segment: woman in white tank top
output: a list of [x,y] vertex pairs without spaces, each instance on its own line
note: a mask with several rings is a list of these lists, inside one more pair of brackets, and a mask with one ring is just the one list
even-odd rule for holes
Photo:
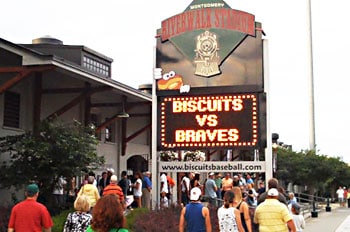
[[229,190],[225,192],[224,197],[224,204],[223,206],[219,208],[217,213],[220,232],[244,232],[240,217],[240,211],[233,207],[234,197],[234,192],[231,190]]

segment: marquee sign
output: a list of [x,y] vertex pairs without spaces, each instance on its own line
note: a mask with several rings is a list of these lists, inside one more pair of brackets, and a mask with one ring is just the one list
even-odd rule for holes
[[155,77],[158,113],[157,150],[163,150],[242,149],[260,149],[266,146],[266,104],[264,92],[263,53],[262,27],[260,23],[255,21],[255,16],[249,13],[233,9],[222,0],[193,0],[191,4],[181,13],[168,18],[162,21],[161,28],[157,30],[156,67],[162,71]]
[[226,147],[254,148],[258,146],[259,124],[258,108],[259,104],[258,99],[258,94],[254,93],[248,93],[244,94],[231,94],[209,95],[177,96],[161,97],[159,103],[158,123],[159,127],[158,136],[158,146],[159,150],[179,149],[183,149],[187,150],[192,149]]
[[[182,77],[182,84],[195,88],[226,86],[237,88],[244,86],[251,86],[251,92],[258,91],[263,93],[263,63],[262,36],[263,32],[260,23],[255,21],[255,16],[249,13],[233,9],[221,0],[194,0],[183,12],[162,21],[162,27],[157,30],[157,34],[156,67],[162,69],[164,73],[174,72]],[[157,96],[162,95],[162,90],[170,90],[173,88],[157,88]],[[170,87],[179,86],[180,82],[178,85],[170,85]]]

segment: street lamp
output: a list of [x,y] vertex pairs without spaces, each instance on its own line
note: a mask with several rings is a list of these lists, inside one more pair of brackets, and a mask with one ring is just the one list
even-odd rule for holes
[[278,145],[277,143],[273,143],[272,146],[272,156],[273,154],[272,160],[273,174],[275,174],[277,169],[277,151]]

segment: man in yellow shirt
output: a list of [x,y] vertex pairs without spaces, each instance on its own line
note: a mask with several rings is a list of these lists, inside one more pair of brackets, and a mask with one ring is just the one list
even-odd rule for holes
[[267,194],[267,198],[264,202],[257,206],[254,217],[254,223],[259,224],[259,232],[286,232],[290,231],[292,232],[296,232],[296,228],[291,215],[286,205],[280,202],[278,199],[279,191],[275,188],[270,188]]

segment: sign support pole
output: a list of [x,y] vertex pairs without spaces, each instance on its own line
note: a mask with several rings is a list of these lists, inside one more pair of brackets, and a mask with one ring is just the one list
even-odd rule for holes
[[269,69],[268,48],[268,42],[265,38],[263,41],[263,52],[264,68],[263,66],[264,74],[264,87],[266,94],[266,139],[267,145],[265,151],[265,157],[266,167],[265,176],[266,182],[273,177],[273,169],[272,148],[272,135],[270,127],[270,109],[269,88]]
[[[161,77],[162,73],[162,69],[154,67],[156,66],[156,62],[154,61],[153,77],[152,84],[152,136],[151,144],[152,142],[151,151],[152,157],[151,161],[152,161],[151,167],[152,171],[151,170],[152,176],[152,189],[151,193],[152,205],[153,210],[160,202],[160,178],[158,166],[157,147],[157,105],[156,84],[156,78],[160,75]],[[154,57],[156,53],[156,48],[154,48]]]

